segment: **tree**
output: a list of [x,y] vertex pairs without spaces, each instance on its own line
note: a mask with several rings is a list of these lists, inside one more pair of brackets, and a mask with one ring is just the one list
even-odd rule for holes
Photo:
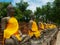
[[54,22],[59,23],[60,23],[60,11],[59,13],[60,9],[60,0],[55,0],[53,6],[54,4],[53,8],[54,18]]
[[19,2],[21,3],[17,3],[16,5],[19,9],[20,11],[21,9],[22,13],[26,10],[29,5],[27,2]]
[[0,5],[0,18],[1,16],[4,17],[7,15],[7,7],[10,3],[1,2]]
[[52,12],[51,14],[52,10],[51,5],[49,1],[46,6],[45,4],[45,10],[46,20],[51,20]]
[[39,18],[42,14],[42,9],[39,7],[37,7],[35,12],[34,13],[34,14],[36,18],[36,22],[40,21],[39,20]]
[[[32,13],[32,11],[31,10],[27,10],[27,7],[30,5],[26,2],[24,2],[21,0],[21,2],[17,3],[15,8],[16,10],[15,14],[17,19],[20,21],[29,21],[30,13]],[[16,16],[16,14],[17,14],[17,15]]]
[[26,10],[25,12],[24,10],[24,15],[26,19],[25,19],[27,23],[30,19],[30,14],[33,12],[30,10]]

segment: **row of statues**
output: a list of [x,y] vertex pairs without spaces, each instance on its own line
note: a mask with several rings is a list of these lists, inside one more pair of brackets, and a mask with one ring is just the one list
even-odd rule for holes
[[[10,5],[7,7],[7,10],[8,10],[8,14],[7,14],[7,17],[2,18],[2,20],[1,20],[1,26],[2,28],[1,29],[4,32],[3,41],[4,41],[4,44],[3,45],[5,44],[5,45],[22,45],[24,43],[30,40],[29,39],[33,38],[32,39],[40,39],[41,38],[41,34],[44,30],[48,30],[49,29],[51,30],[51,29],[57,28],[56,25],[53,24],[46,24],[46,23],[40,22],[38,23],[38,26],[37,23],[35,21],[34,15],[31,15],[31,20],[29,21],[29,23],[28,23],[28,27],[27,27],[28,29],[24,28],[25,30],[24,31],[27,31],[26,34],[23,34],[24,33],[23,30],[22,30],[23,28],[22,29],[19,29],[20,28],[20,26],[16,18],[14,17],[14,8]],[[30,43],[27,43],[27,45]],[[22,32],[23,32],[23,33]]]

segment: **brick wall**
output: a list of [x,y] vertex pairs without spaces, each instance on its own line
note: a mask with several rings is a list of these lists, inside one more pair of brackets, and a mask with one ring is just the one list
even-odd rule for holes
[[0,45],[3,45],[3,32],[0,31]]

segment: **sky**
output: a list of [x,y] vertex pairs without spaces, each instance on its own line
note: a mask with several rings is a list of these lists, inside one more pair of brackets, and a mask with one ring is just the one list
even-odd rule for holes
[[[46,5],[47,2],[53,2],[55,0],[23,0],[24,2],[28,2],[29,5],[27,9],[29,9],[33,11],[33,13],[36,9],[36,7],[42,7],[42,5]],[[19,0],[0,0],[0,2],[12,2],[13,6],[14,5],[19,2],[21,1]]]

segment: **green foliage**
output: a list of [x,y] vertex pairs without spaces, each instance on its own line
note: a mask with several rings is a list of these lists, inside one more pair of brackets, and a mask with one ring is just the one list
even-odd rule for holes
[[[39,7],[37,7],[35,12],[34,13],[35,17],[36,15],[36,20],[38,23],[39,19],[39,18],[41,15],[44,20],[42,21],[47,20],[45,21],[49,20],[59,24],[60,22],[60,0],[56,0],[52,3],[48,2],[47,4],[42,6],[41,8]],[[27,10],[27,7],[30,5],[26,2],[24,2],[21,0],[22,1],[18,3],[17,2],[16,7],[14,7],[15,11],[14,17],[15,16],[18,20],[19,21],[23,22],[21,21],[27,21],[27,23],[30,19],[30,14],[33,12],[31,10]],[[0,1],[0,19],[2,15],[2,17],[5,17],[7,14],[7,6],[11,3],[7,3],[3,2],[1,3]]]
[[[15,13],[16,17],[19,21],[27,21],[28,23],[30,15],[32,12],[31,10],[27,10],[27,7],[30,5],[26,2],[20,1],[22,2],[17,3],[16,6],[15,11],[16,9]],[[26,18],[26,19],[25,20],[25,18]]]
[[15,6],[15,16],[18,20],[19,22],[20,20],[23,16],[21,11],[17,8]]
[[[22,21],[20,22],[25,21],[29,21],[30,15],[32,12],[31,10],[27,10],[27,7],[30,5],[26,2],[22,2],[24,1],[17,3],[15,8],[14,6],[15,13],[14,16],[19,20],[17,21]],[[7,3],[3,2],[1,2],[0,5],[0,19],[2,15],[2,17],[5,17],[7,16],[7,7],[10,3],[5,2]],[[25,18],[26,18],[26,19],[25,20]]]
[[7,14],[7,6],[11,3],[7,3],[3,2],[5,3],[0,3],[0,18],[1,16],[5,17]]
[[27,2],[23,2],[21,3],[22,2],[16,4],[20,11],[21,10],[23,13],[29,5]]
[[53,16],[53,21],[59,24],[60,22],[60,0],[55,0],[53,4],[53,9],[52,7],[53,11],[52,9],[53,14],[52,12]]
[[35,13],[38,20],[39,15],[40,16],[41,15],[44,17],[45,14],[47,16],[43,19],[46,19],[46,21],[49,20],[58,24],[60,23],[60,0],[56,0],[52,3],[48,2],[47,4],[42,6],[42,8],[38,7],[38,9],[37,7]]
[[42,13],[42,9],[39,7],[37,7],[35,12],[34,13],[36,17],[36,22],[40,21],[39,20],[39,16],[40,17]]
[[30,10],[26,10],[25,12],[24,10],[24,15],[26,19],[25,20],[27,23],[30,19],[30,14],[33,12]]

